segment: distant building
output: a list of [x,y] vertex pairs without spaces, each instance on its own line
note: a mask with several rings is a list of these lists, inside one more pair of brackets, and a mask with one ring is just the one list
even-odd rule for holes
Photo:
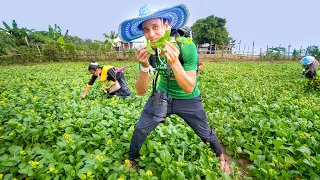
[[122,50],[128,51],[133,48],[136,48],[138,44],[139,45],[144,44],[145,42],[144,38],[140,38],[136,40],[134,40],[130,42],[123,42],[119,37],[114,40],[114,49],[117,53],[118,52],[124,51]]
[[[213,44],[212,43],[211,48],[209,43],[204,43],[206,44],[202,44],[197,46],[198,52],[198,54],[215,54],[217,50],[218,51],[222,49],[217,46]],[[232,54],[232,45],[228,44],[230,45],[225,46],[225,50],[224,48],[226,54]]]

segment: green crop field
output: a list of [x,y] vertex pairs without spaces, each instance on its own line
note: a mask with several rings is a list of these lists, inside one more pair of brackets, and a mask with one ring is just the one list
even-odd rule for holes
[[[111,62],[116,67],[130,65],[124,72],[129,86],[133,93],[133,98],[121,99],[115,97],[107,99],[100,88],[103,84],[97,81],[84,100],[80,96],[90,78],[87,68],[88,63],[51,63],[29,66],[0,66],[0,179],[131,179],[302,179],[320,179],[320,91],[307,86],[308,80],[302,76],[299,62],[280,62],[276,63],[264,62],[255,63],[249,62],[226,62],[216,63],[206,62],[198,78],[203,100],[210,124],[226,148],[227,153],[233,157],[233,174],[225,175],[218,167],[219,162],[207,144],[203,143],[187,124],[177,116],[170,116],[149,135],[140,152],[142,156],[138,161],[140,169],[127,168],[127,160],[130,140],[136,123],[148,96],[137,96],[134,85],[138,72],[137,62]],[[247,159],[246,165],[237,165],[237,159]],[[110,62],[99,62],[102,66]]]

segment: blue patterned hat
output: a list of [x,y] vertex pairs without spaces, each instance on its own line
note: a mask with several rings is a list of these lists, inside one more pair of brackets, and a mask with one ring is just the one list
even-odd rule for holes
[[308,65],[314,62],[315,60],[316,59],[312,56],[306,56],[303,58],[302,59],[300,62],[302,65]]
[[153,9],[151,8],[150,4],[147,4],[142,6],[139,10],[139,17],[127,20],[122,22],[119,26],[119,37],[124,41],[128,42],[141,37],[144,35],[142,29],[141,24],[145,21],[156,18],[162,18],[168,20],[170,26],[174,29],[182,27],[187,24],[190,15],[189,11],[185,5],[183,4],[176,5],[171,7],[159,10]]

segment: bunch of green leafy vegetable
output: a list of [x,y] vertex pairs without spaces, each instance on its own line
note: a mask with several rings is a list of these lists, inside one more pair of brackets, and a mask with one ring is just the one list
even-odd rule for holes
[[165,43],[168,41],[172,43],[178,50],[180,50],[179,45],[178,47],[177,42],[180,42],[184,44],[191,43],[192,41],[191,37],[184,40],[184,39],[180,37],[172,37],[170,36],[171,30],[169,27],[165,32],[164,36],[160,38],[152,44],[150,44],[150,40],[147,40],[146,42],[147,50],[150,54],[155,55],[155,52],[153,48],[159,48],[161,51],[161,53],[165,53]]

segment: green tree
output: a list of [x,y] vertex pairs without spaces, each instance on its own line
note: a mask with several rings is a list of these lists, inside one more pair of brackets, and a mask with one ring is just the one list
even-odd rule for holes
[[94,41],[89,44],[88,45],[88,49],[92,52],[102,52],[102,48],[104,43],[100,41],[94,40],[96,41]]
[[267,51],[267,55],[268,59],[270,59],[277,60],[282,59],[286,52],[286,48],[284,47],[271,47],[273,48],[268,48]]
[[316,59],[320,59],[320,51],[319,47],[314,45],[310,45],[310,47],[309,45],[306,51],[306,55],[310,55],[315,57]]
[[292,55],[292,59],[297,60],[299,57],[299,52],[295,49],[294,48]]
[[196,44],[203,44],[207,43],[212,44],[223,46],[227,44],[231,39],[227,30],[225,26],[226,26],[226,19],[225,19],[212,15],[205,18],[197,20],[191,27],[191,29],[193,33],[193,39]]

